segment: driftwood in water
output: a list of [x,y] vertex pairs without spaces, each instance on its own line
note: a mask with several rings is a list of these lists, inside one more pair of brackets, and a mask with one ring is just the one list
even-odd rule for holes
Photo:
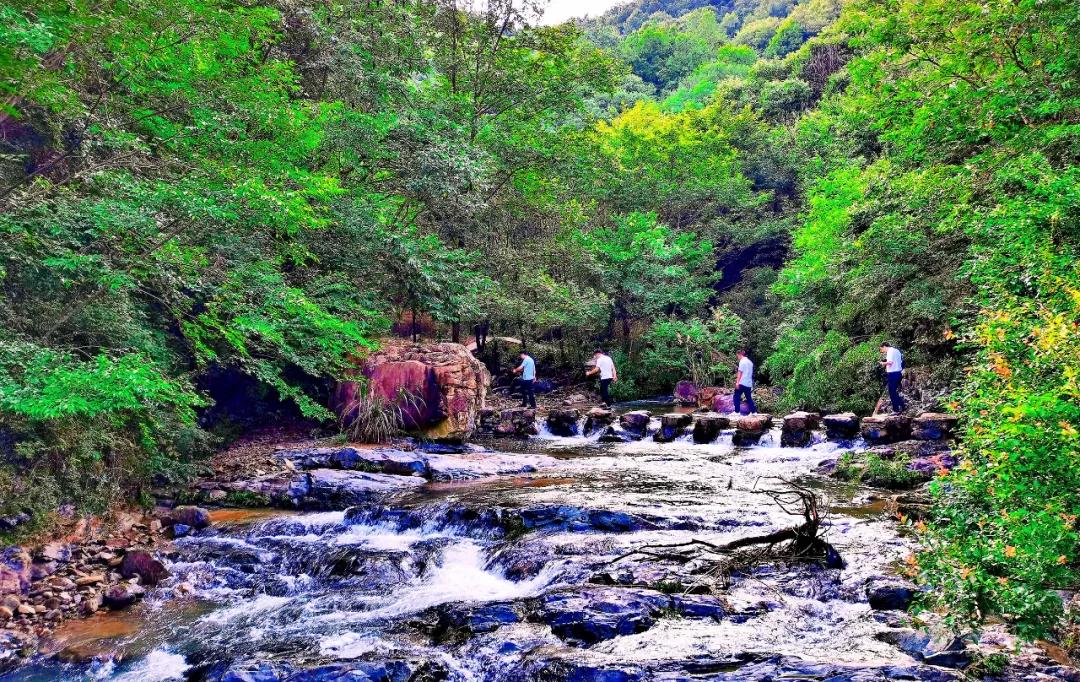
[[838,552],[824,539],[822,507],[818,495],[810,489],[788,481],[782,481],[789,488],[785,490],[763,490],[759,492],[772,498],[786,513],[802,517],[803,522],[796,526],[763,535],[751,536],[720,544],[694,539],[680,543],[646,545],[610,560],[610,564],[636,557],[681,563],[697,562],[706,564],[700,572],[726,578],[733,570],[772,561],[802,561],[820,563],[830,568],[843,568],[843,562]]

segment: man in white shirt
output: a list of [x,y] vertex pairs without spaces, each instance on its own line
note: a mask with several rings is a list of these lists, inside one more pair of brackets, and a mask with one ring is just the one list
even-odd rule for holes
[[741,407],[742,397],[746,398],[749,413],[756,413],[756,407],[752,396],[754,364],[747,356],[745,350],[740,350],[736,353],[738,360],[738,364],[736,376],[736,386],[733,398],[734,409],[737,414],[741,414]]
[[591,376],[599,374],[600,394],[603,404],[610,407],[612,403],[609,392],[610,383],[618,381],[617,372],[615,365],[612,359],[600,349],[594,350],[594,366],[591,370],[587,371],[586,376]]
[[880,347],[881,352],[884,353],[885,359],[880,361],[886,372],[888,391],[894,412],[899,414],[903,412],[906,404],[899,391],[902,379],[903,361],[901,351],[887,343],[882,343]]
[[513,370],[514,374],[519,374],[522,392],[522,402],[521,407],[527,407],[536,408],[536,404],[534,383],[536,374],[535,360],[526,352],[523,349],[520,353],[521,364]]

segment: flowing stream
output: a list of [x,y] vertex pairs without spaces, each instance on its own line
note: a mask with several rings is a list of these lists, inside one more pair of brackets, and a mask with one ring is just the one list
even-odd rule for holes
[[[728,434],[711,444],[636,442],[605,445],[587,437],[561,438],[545,435],[522,442],[492,441],[491,448],[554,456],[558,464],[533,473],[431,484],[374,504],[343,511],[223,513],[213,527],[178,541],[169,558],[172,585],[182,581],[194,585],[194,596],[180,601],[164,588],[131,611],[106,615],[60,628],[51,654],[6,676],[4,680],[209,680],[227,682],[290,680],[483,681],[595,680],[950,679],[943,671],[918,664],[880,636],[903,623],[904,614],[871,610],[864,589],[869,578],[890,574],[911,548],[879,504],[868,503],[865,489],[835,486],[813,472],[821,460],[836,456],[838,445],[822,442],[808,448],[780,448],[776,432],[752,447],[733,448]],[[810,565],[765,565],[733,574],[727,587],[705,595],[700,567],[611,559],[647,543],[722,542],[798,524],[760,490],[783,486],[778,477],[810,485],[831,501],[826,536],[847,562],[843,571]]]

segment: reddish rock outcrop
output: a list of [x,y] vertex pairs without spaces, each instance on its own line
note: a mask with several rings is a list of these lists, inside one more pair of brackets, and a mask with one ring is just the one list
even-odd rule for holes
[[700,389],[697,399],[697,403],[699,407],[709,411],[725,414],[734,412],[733,395],[733,390],[721,387],[707,387]]
[[[373,392],[385,399],[397,402],[402,411],[406,428],[428,438],[443,440],[465,440],[476,430],[491,379],[487,369],[463,345],[451,343],[414,343],[403,340],[386,340],[380,349],[367,357],[356,372],[369,380]],[[331,407],[346,419],[359,391],[358,381],[345,381],[336,388]]]

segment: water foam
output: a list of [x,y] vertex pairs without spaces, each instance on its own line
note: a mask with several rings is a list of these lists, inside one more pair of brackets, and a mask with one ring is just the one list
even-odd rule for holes
[[131,669],[114,678],[118,682],[164,682],[172,680],[182,680],[191,666],[182,655],[160,649],[155,649]]
[[422,583],[407,586],[391,595],[384,605],[364,614],[365,619],[382,619],[420,611],[437,605],[454,602],[485,602],[520,599],[535,596],[555,580],[561,567],[557,562],[548,563],[534,578],[518,582],[508,579],[501,571],[487,569],[482,547],[471,541],[465,541],[447,547],[443,554],[441,563],[424,577]]

